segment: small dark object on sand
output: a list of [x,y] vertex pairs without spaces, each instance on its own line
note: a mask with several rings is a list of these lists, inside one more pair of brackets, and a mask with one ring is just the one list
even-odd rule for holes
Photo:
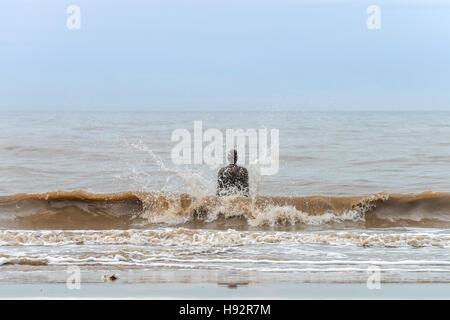
[[111,281],[115,281],[120,278],[116,275],[114,274],[110,275],[104,275],[103,279],[104,279],[105,282],[109,281],[113,282]]

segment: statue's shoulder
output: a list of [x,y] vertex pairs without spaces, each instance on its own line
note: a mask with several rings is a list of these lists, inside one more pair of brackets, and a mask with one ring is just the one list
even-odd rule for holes
[[226,166],[220,169],[218,173],[219,175],[224,173],[226,171],[230,169],[231,168],[229,164],[228,166]]
[[239,173],[242,174],[248,174],[248,170],[246,168],[242,167],[238,167]]

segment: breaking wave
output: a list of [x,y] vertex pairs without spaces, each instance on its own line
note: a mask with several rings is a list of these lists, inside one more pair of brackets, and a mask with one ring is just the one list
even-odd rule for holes
[[127,192],[108,194],[93,194],[82,191],[64,192],[59,191],[39,194],[20,194],[0,197],[0,220],[3,228],[16,229],[90,229],[94,230],[142,228],[152,225],[191,226],[223,229],[232,228],[238,229],[255,228],[301,228],[307,226],[321,226],[333,224],[357,223],[366,227],[391,227],[395,226],[436,227],[450,226],[450,193],[425,192],[418,194],[405,195],[382,193],[351,197],[326,197],[322,196],[300,197],[269,197],[261,196],[254,198],[209,196],[197,198],[187,194],[175,194]]

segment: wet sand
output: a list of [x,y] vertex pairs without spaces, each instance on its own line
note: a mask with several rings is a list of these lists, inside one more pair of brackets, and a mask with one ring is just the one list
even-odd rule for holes
[[214,299],[253,299],[257,300],[274,299],[450,299],[450,284],[432,284],[428,283],[406,284],[381,284],[381,288],[369,290],[365,283],[351,284],[334,284],[284,283],[253,285],[248,285],[192,284],[155,284],[151,283],[141,284],[114,283],[96,283],[82,284],[80,289],[69,290],[65,283],[51,284],[26,284],[4,283],[0,285],[0,299],[7,299],[147,299],[184,299],[188,300],[199,299],[209,300]]

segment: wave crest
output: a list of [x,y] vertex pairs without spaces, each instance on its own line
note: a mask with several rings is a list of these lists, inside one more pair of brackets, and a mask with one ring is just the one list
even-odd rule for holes
[[21,194],[0,197],[0,221],[4,227],[14,229],[124,229],[144,227],[153,224],[206,226],[216,228],[241,228],[309,226],[325,225],[335,223],[363,223],[366,227],[421,226],[442,226],[450,223],[450,194],[428,192],[412,195],[400,195],[384,193],[351,197],[326,197],[322,196],[300,197],[274,197],[262,196],[254,198],[210,196],[199,198],[186,194],[174,194],[127,192],[108,194],[94,194],[81,191],[72,192],[54,192],[39,194]]

